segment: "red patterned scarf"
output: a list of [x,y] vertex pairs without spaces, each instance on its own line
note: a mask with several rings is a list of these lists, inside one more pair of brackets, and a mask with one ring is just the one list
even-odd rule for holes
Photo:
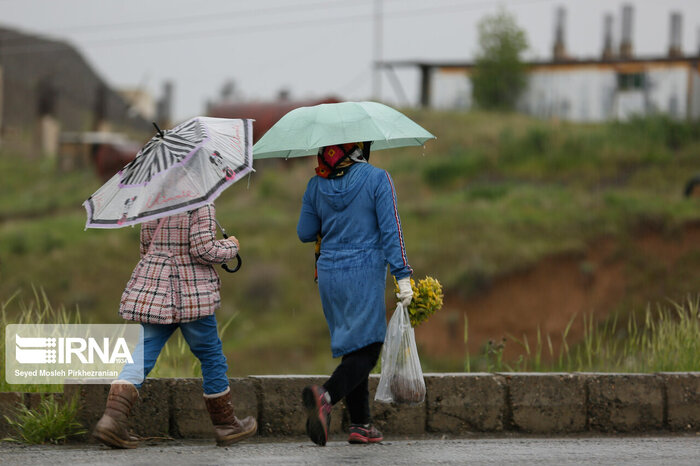
[[317,175],[326,178],[334,178],[339,177],[345,174],[345,169],[355,163],[360,163],[367,162],[363,156],[363,145],[362,141],[357,143],[351,143],[321,147],[317,155],[318,165],[315,170]]

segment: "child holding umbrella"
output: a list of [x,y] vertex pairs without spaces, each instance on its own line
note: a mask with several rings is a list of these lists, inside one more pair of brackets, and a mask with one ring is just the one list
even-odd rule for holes
[[164,345],[176,330],[180,329],[192,352],[201,362],[204,402],[213,424],[217,445],[226,446],[254,435],[257,430],[256,420],[249,416],[241,420],[235,416],[227,372],[228,368],[218,333],[215,312],[220,306],[220,279],[213,265],[223,264],[237,257],[240,245],[235,236],[217,240],[215,234],[217,224],[213,202],[220,193],[252,170],[252,120],[196,117],[179,124],[171,130],[163,131],[154,123],[157,133],[139,152],[137,156],[84,203],[88,214],[87,228],[118,228],[141,223],[140,258],[121,297],[119,313],[126,320],[138,322],[143,326],[143,342],[135,350],[143,364],[126,364],[116,380],[111,384],[104,414],[92,433],[100,442],[115,448],[135,448],[138,442],[128,434],[128,417],[139,396],[138,390],[144,379],[153,368]]

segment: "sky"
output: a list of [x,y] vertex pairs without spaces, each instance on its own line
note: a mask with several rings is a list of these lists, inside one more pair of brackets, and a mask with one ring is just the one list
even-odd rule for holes
[[272,101],[282,89],[288,90],[293,100],[334,96],[346,100],[379,100],[396,105],[416,104],[418,97],[418,73],[410,68],[397,73],[399,86],[384,72],[376,82],[372,64],[377,60],[422,60],[471,61],[477,50],[477,25],[480,19],[506,8],[526,32],[530,43],[527,59],[551,58],[556,8],[566,8],[565,43],[569,54],[578,58],[598,57],[602,49],[604,13],[615,15],[614,38],[619,39],[622,4],[634,6],[633,41],[634,54],[642,56],[666,55],[669,43],[670,12],[682,13],[682,44],[685,54],[700,54],[700,0],[339,0],[59,0],[0,0],[0,25],[66,41],[78,49],[102,78],[113,88],[139,88],[158,98],[167,79],[174,83],[174,115],[176,122],[205,112],[206,102],[217,100],[225,83],[234,82],[235,98],[248,101]]

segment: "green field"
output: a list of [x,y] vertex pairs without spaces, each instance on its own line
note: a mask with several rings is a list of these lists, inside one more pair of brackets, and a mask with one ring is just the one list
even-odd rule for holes
[[[372,153],[371,163],[389,170],[395,180],[409,260],[418,277],[433,275],[442,282],[447,296],[476,297],[485,283],[559,253],[583,250],[602,237],[623,240],[642,228],[671,231],[700,218],[699,200],[682,198],[683,185],[690,176],[700,172],[700,126],[653,118],[621,123],[586,125],[542,121],[515,114],[424,112],[410,112],[411,117],[439,137],[425,146]],[[244,266],[237,275],[221,274],[223,307],[218,315],[221,323],[233,318],[224,336],[231,376],[266,373],[328,373],[335,365],[330,355],[328,334],[313,277],[313,246],[299,243],[295,231],[301,197],[316,160],[309,158],[291,161],[273,160],[256,164],[256,173],[224,192],[216,204],[219,221],[240,240]],[[19,158],[14,154],[0,153],[0,302],[6,302],[15,292],[21,293],[7,305],[8,320],[20,312],[20,302],[33,300],[32,287],[41,287],[54,305],[79,310],[84,322],[119,322],[117,311],[121,291],[138,259],[138,228],[84,231],[85,213],[80,203],[102,184],[92,172],[59,173],[50,161]],[[682,281],[668,294],[681,295],[696,287],[696,282]],[[445,367],[427,357],[424,361],[424,371]],[[644,289],[653,276],[646,277],[641,270],[638,287]],[[688,261],[688,271],[700,266],[699,256]],[[169,357],[181,357],[174,341]]]

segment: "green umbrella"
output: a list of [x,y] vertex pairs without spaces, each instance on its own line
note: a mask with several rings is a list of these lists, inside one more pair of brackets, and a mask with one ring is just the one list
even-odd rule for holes
[[291,111],[284,116],[253,146],[254,159],[281,157],[287,158],[316,155],[319,147],[355,142],[372,141],[372,151],[398,147],[423,145],[425,141],[436,137],[401,113],[385,105],[374,102],[345,102],[333,104],[325,104],[309,107],[302,107]]

